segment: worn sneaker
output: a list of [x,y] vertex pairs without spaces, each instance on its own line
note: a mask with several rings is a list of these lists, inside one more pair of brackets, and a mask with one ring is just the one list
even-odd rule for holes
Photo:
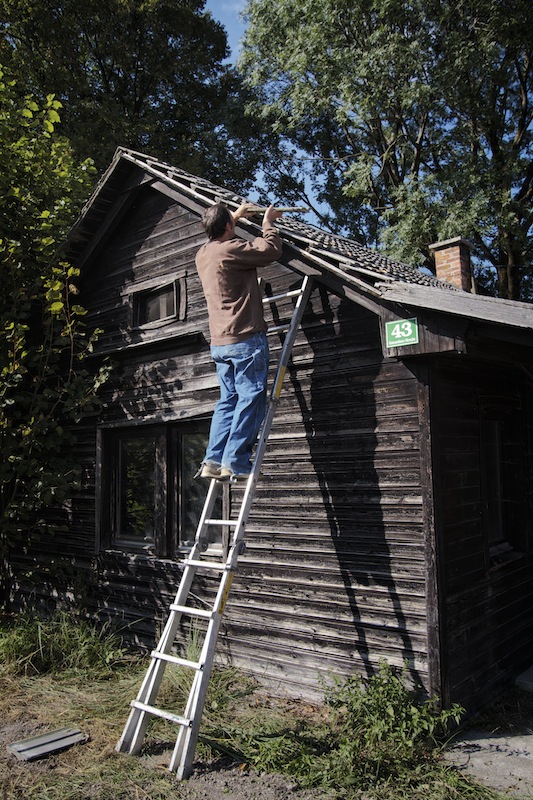
[[250,473],[234,473],[230,468],[226,467],[221,467],[220,471],[220,475],[221,479],[229,479],[232,481],[245,481],[250,477]]
[[202,464],[200,472],[200,477],[209,479],[226,480],[230,477],[226,475],[222,475],[223,469],[222,471],[221,465],[211,461],[207,461]]

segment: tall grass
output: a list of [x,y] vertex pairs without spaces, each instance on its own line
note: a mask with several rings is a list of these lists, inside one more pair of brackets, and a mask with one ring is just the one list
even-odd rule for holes
[[97,626],[72,614],[62,611],[47,618],[42,618],[29,612],[25,612],[0,627],[0,661],[4,670],[12,674],[27,675],[85,673],[97,678],[105,678],[112,674],[118,665],[125,663],[128,655],[118,635],[107,625]]

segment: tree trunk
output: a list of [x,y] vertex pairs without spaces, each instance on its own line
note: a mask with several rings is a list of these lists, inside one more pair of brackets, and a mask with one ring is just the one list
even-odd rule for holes
[[503,245],[500,251],[500,256],[498,262],[498,297],[506,299],[519,300],[520,298],[522,267],[522,254],[518,246],[514,246],[514,238],[512,234],[507,233],[502,237]]

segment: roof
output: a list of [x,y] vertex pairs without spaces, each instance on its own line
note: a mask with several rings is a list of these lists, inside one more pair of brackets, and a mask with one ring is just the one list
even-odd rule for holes
[[[322,255],[336,263],[339,268],[347,271],[351,270],[367,277],[396,280],[423,285],[445,287],[455,290],[451,285],[447,284],[408,265],[394,261],[348,238],[332,234],[294,217],[285,215],[275,223],[281,237],[285,242],[294,244],[302,251],[312,254]],[[231,207],[237,207],[248,200],[203,178],[192,175],[180,169],[133,151],[118,149],[122,157],[132,161],[165,180],[178,185],[183,192],[205,202],[206,207],[216,202],[224,202]],[[243,220],[249,223],[253,225],[253,221]]]
[[[401,304],[518,328],[533,329],[533,305],[525,303],[469,294],[408,265],[390,259],[375,251],[364,247],[354,240],[331,234],[297,218],[285,215],[275,223],[285,246],[295,258],[307,264],[318,266],[322,275],[329,273],[349,289],[351,296],[355,290],[375,302]],[[99,182],[67,240],[65,250],[75,260],[82,254],[103,220],[122,198],[126,198],[125,187],[133,188],[146,181],[146,175],[194,202],[196,207],[206,208],[216,202],[224,202],[231,208],[235,208],[247,200],[231,191],[162,161],[129,149],[118,148],[111,164]],[[260,226],[252,220],[240,219],[239,228],[253,236],[260,231]]]

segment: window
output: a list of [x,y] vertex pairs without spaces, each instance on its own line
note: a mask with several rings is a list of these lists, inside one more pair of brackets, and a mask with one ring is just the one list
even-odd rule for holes
[[168,287],[154,291],[142,296],[139,306],[139,324],[143,324],[172,317],[175,313],[176,307],[175,287],[173,285]]
[[490,564],[494,565],[514,557],[527,547],[526,505],[527,501],[523,416],[520,398],[503,392],[499,395],[480,395],[480,437],[482,514]]
[[144,291],[135,292],[132,297],[131,323],[134,327],[138,327],[176,320],[184,320],[186,313],[186,277],[183,276],[177,280],[162,286],[155,287]]
[[[208,426],[205,421],[195,423],[148,426],[100,431],[99,508],[100,546],[132,552],[145,552],[169,558],[192,546],[209,483],[194,477],[202,460],[207,442]],[[220,542],[220,526],[210,528],[210,543]],[[222,517],[222,498],[218,498],[215,516]]]
[[117,468],[116,501],[114,505],[115,515],[113,527],[115,538],[134,541],[139,544],[154,544],[156,525],[156,485],[158,481],[157,459],[158,441],[154,436],[138,434],[117,436]]
[[[192,430],[185,431],[177,436],[177,451],[179,460],[177,473],[178,485],[176,494],[181,500],[177,507],[178,524],[181,546],[189,547],[193,544],[200,516],[205,500],[208,484],[205,480],[195,479],[195,475],[204,456],[207,443],[207,433]],[[211,542],[216,541],[212,535]]]

